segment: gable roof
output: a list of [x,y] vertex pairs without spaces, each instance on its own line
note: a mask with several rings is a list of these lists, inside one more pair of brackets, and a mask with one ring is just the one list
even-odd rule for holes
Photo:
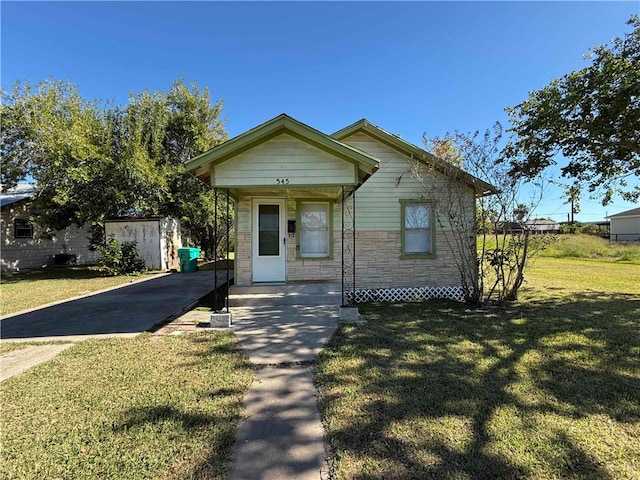
[[19,184],[12,188],[0,194],[0,207],[4,207],[10,205],[20,202],[31,200],[35,196],[37,192],[37,188],[34,184],[30,184],[22,183],[24,184]]
[[346,161],[357,164],[363,175],[374,173],[379,167],[379,160],[367,153],[343,143],[336,139],[306,125],[285,114],[280,114],[272,119],[209,150],[187,161],[185,165],[188,171],[197,174],[205,167],[221,163],[251,148],[282,134],[287,134],[304,142],[327,152]]
[[632,209],[612,215],[609,216],[609,218],[620,217],[636,216],[640,216],[640,207],[639,207]]
[[459,178],[471,187],[472,187],[478,196],[484,196],[498,193],[498,190],[490,184],[466,172],[462,169],[404,140],[398,136],[391,134],[364,118],[330,135],[334,138],[342,140],[358,132],[362,132],[396,150],[397,151],[417,160],[426,165],[431,166],[445,175]]

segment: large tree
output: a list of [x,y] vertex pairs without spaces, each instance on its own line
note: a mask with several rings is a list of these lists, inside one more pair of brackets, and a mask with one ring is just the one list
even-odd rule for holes
[[3,103],[0,107],[1,132],[0,149],[3,159],[1,172],[3,189],[8,188],[25,178],[35,179],[39,192],[33,203],[33,220],[45,228],[60,229],[72,224],[100,226],[106,218],[121,215],[171,215],[180,218],[186,231],[202,245],[208,242],[208,232],[214,223],[213,193],[184,170],[184,161],[212,147],[227,138],[224,123],[221,119],[222,101],[212,103],[207,89],[200,90],[197,84],[185,85],[182,80],[175,81],[168,92],[144,92],[131,95],[126,106],[119,106],[84,100],[74,85],[59,81],[47,80],[35,85],[16,83],[12,92],[3,94]]
[[507,108],[515,137],[506,150],[506,154],[510,161],[512,174],[532,178],[548,167],[557,163],[555,156],[561,153],[569,162],[561,168],[563,176],[571,179],[577,185],[586,185],[589,191],[602,198],[604,204],[609,203],[616,192],[626,199],[637,200],[640,196],[640,185],[629,185],[628,181],[636,179],[640,173],[640,18],[634,15],[626,24],[633,26],[633,31],[622,38],[613,38],[611,46],[605,45],[596,47],[586,56],[592,60],[592,65],[552,81],[548,86],[530,93],[528,99],[515,107]]

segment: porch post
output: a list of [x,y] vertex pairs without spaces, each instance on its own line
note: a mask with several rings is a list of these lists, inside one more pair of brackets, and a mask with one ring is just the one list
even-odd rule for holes
[[345,213],[344,208],[345,198],[344,185],[341,188],[341,302],[342,306],[347,305],[345,293]]
[[[350,192],[346,192],[345,187],[342,185],[342,287],[342,306],[355,306],[356,302],[355,294],[356,278],[355,263],[356,257],[355,218],[355,187]],[[349,202],[347,196],[351,195],[351,202]]]
[[[224,215],[226,211],[226,217],[223,225],[219,225],[218,210],[218,203],[219,197],[217,186],[214,190],[214,255],[214,293],[213,297],[214,305],[214,309],[211,314],[210,321],[211,327],[231,327],[232,323],[231,314],[229,310],[228,290],[229,270],[229,260],[228,262],[230,241],[229,236],[231,227],[229,218],[230,206],[230,197],[229,188],[225,189],[224,195],[220,199],[226,202],[226,206],[221,208],[220,213]],[[220,234],[226,234],[226,249],[225,244],[221,245],[223,251],[226,250],[226,280],[221,284],[226,287],[223,293],[222,306],[219,306],[218,285],[218,268],[217,264],[218,258],[218,243],[221,241]],[[225,228],[222,232],[218,232],[218,227]]]
[[214,260],[214,308],[216,312],[218,311],[217,304],[218,306],[217,285],[217,255],[218,233],[218,188],[214,186],[214,244],[213,248],[214,252],[213,254]]
[[229,267],[230,239],[230,219],[229,190],[227,187],[226,192],[226,275],[225,280],[226,282],[225,299],[226,312],[229,313],[229,275],[230,271]]
[[352,301],[352,305],[356,306],[356,240],[356,203],[355,201],[356,187],[354,187],[351,192],[352,202],[352,225],[353,229],[352,248],[352,290],[353,294]]

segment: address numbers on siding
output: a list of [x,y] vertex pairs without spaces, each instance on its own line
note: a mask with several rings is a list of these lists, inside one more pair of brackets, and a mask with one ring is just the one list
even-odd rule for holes
[[276,184],[279,185],[287,185],[290,183],[288,178],[277,178],[276,180]]

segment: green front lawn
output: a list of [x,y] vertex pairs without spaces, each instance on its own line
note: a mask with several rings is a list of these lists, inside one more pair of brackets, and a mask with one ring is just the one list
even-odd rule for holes
[[77,344],[50,361],[2,383],[0,402],[1,421],[0,477],[4,479],[128,479],[224,478],[229,470],[236,428],[242,419],[242,401],[253,381],[252,368],[231,332],[208,333],[181,336],[155,337],[145,335],[132,339],[90,340]]
[[41,270],[27,270],[17,273],[2,272],[0,279],[0,292],[2,299],[0,307],[0,315],[5,315],[57,301],[98,291],[104,289],[130,283],[154,275],[150,274],[135,276],[106,276],[96,267],[79,266],[79,267],[52,268]]
[[471,310],[458,303],[445,301],[397,304],[367,304],[359,309],[369,321],[365,326],[342,326],[317,361],[316,374],[336,479],[443,478],[447,479],[542,478],[640,479],[640,266],[540,257],[529,272],[529,280],[522,292],[522,301],[507,310]]

